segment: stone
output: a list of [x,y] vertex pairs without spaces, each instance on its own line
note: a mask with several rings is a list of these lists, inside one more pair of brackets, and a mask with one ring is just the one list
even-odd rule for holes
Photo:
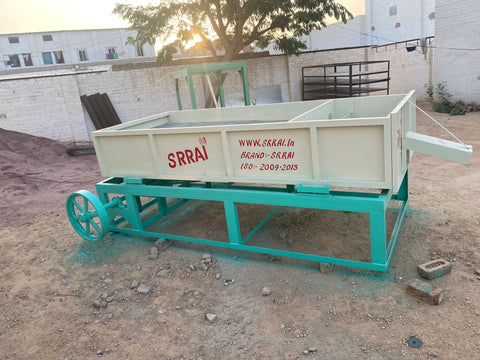
[[160,256],[157,254],[150,254],[149,257],[149,259],[154,260],[158,258]]
[[107,306],[107,302],[103,300],[100,302],[102,308],[106,308]]
[[319,266],[320,270],[321,273],[327,275],[332,271],[333,267],[333,265],[332,264],[320,262]]
[[475,271],[475,275],[480,276],[480,269],[476,269]]
[[264,287],[262,290],[262,296],[268,296],[270,295],[272,291],[270,287]]
[[316,353],[317,351],[318,350],[314,347],[312,347],[307,350],[312,353]]
[[215,277],[217,280],[220,279],[221,276],[218,272],[215,276]]
[[309,353],[309,351],[307,349],[303,351],[303,354],[308,355]]
[[141,284],[137,289],[137,293],[146,294],[148,294],[152,289],[152,287],[144,284]]
[[150,254],[154,254],[158,255],[159,253],[159,249],[155,246],[154,246],[150,248]]
[[406,291],[408,294],[418,298],[423,301],[432,305],[439,305],[443,300],[445,293],[444,289],[438,288],[434,288],[433,286],[418,279],[410,279],[406,284]]
[[102,356],[104,352],[102,351],[104,350],[98,350],[97,353],[98,356]]
[[201,262],[203,264],[208,264],[212,263],[212,260],[211,255],[207,254],[203,254],[205,255],[202,255],[200,263]]
[[282,240],[285,240],[287,237],[286,233],[283,232],[282,231],[279,235]]
[[442,276],[451,272],[452,267],[451,263],[443,259],[436,259],[427,262],[423,264],[417,266],[417,271],[421,277],[430,280]]
[[108,293],[104,292],[103,294],[102,292],[101,298],[104,300],[108,297]]
[[108,297],[104,300],[108,303],[109,303],[113,302],[114,298],[113,296],[110,296]]
[[163,277],[167,277],[171,275],[171,270],[165,269],[163,270],[162,270],[156,273],[157,276]]
[[140,281],[139,283],[139,279],[134,279],[131,284],[130,287],[132,289],[138,288]]
[[164,251],[172,244],[172,240],[163,238],[159,238],[156,242],[155,240],[154,246],[157,247],[159,251]]
[[208,312],[205,316],[208,321],[212,323],[217,320],[217,315],[215,314],[209,313]]
[[93,306],[96,308],[101,308],[101,304],[100,300],[94,300],[93,302]]

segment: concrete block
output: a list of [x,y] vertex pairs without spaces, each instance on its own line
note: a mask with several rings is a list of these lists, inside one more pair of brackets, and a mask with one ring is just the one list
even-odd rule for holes
[[439,305],[443,300],[445,293],[443,289],[439,288],[435,288],[431,285],[418,279],[410,279],[406,284],[406,291],[408,294],[418,298],[427,303],[433,305]]
[[426,279],[430,280],[441,276],[447,274],[451,272],[452,267],[451,263],[443,259],[436,259],[417,266],[417,270],[420,276]]

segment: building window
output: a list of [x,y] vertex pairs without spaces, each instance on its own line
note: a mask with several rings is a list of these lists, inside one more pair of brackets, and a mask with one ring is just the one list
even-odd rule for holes
[[33,64],[31,54],[27,53],[29,54],[22,54],[23,59],[26,67],[29,66],[33,66]]
[[394,16],[397,15],[397,6],[395,5],[391,6],[389,8],[389,14],[390,16]]
[[44,52],[42,54],[44,65],[49,65],[53,64],[53,60],[52,55],[50,52]]
[[8,39],[9,43],[13,44],[14,43],[19,43],[19,38],[15,36],[16,37],[8,37]]
[[43,39],[43,41],[53,41],[52,35],[42,35]]
[[19,56],[15,54],[16,55],[9,55],[9,60],[8,62],[11,67],[21,67]]
[[88,57],[87,56],[86,50],[78,50],[78,56],[80,61],[88,61]]
[[55,60],[57,64],[61,64],[65,63],[64,57],[63,56],[63,52],[61,51],[56,51],[52,52],[54,53]]
[[136,49],[136,56],[138,57],[142,57],[144,56],[143,47],[141,46],[137,46]]
[[116,52],[116,48],[112,47],[108,48],[107,47],[106,59],[118,59],[118,53]]

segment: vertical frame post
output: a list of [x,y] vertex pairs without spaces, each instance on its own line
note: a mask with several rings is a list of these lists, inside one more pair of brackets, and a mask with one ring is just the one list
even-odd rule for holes
[[376,264],[387,265],[386,231],[385,210],[377,210],[369,213],[370,217],[370,232],[371,254],[371,263]]
[[180,110],[182,110],[182,105],[180,93],[179,86],[179,79],[177,78],[176,77],[175,82],[176,95],[178,108]]
[[195,95],[193,80],[192,75],[190,72],[188,72],[187,77],[188,84],[190,93],[192,108],[193,109],[197,109],[197,105]]
[[167,202],[165,197],[160,197],[157,199],[158,205],[159,214],[163,217],[168,214],[168,207]]
[[225,99],[223,87],[223,83],[225,76],[225,75],[219,72],[217,72],[217,81],[219,92],[221,107],[225,107]]
[[249,89],[249,86],[248,77],[246,65],[244,65],[243,67],[242,65],[242,70],[240,71],[242,79],[243,85],[243,89],[245,105],[247,106],[251,105]]
[[128,195],[125,195],[127,206],[126,211],[127,209],[127,213],[126,217],[132,226],[133,229],[143,231],[143,227],[140,216],[140,208],[139,203],[140,201],[138,197],[130,194],[126,194]]
[[241,245],[241,235],[237,209],[236,204],[232,201],[224,201],[224,205],[227,225],[228,232],[229,238],[229,242],[232,244]]

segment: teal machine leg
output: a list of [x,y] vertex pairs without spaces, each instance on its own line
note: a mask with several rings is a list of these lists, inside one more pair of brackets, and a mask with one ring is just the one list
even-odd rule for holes
[[[384,271],[388,269],[408,203],[408,175],[406,173],[398,193],[393,194],[391,190],[384,190],[379,193],[332,191],[328,187],[301,185],[295,186],[289,185],[284,188],[276,188],[232,185],[217,187],[212,183],[181,181],[117,178],[111,178],[96,184],[96,188],[100,201],[96,201],[92,198],[93,194],[86,192],[78,192],[75,196],[84,196],[95,203],[95,208],[105,208],[91,211],[86,215],[75,215],[74,211],[79,212],[78,201],[66,209],[74,229],[83,231],[80,235],[90,241],[96,241],[109,231],[151,237],[163,237],[168,239],[276,255],[334,264],[370,270]],[[367,213],[370,220],[370,237],[371,257],[370,262],[359,261],[250,245],[248,241],[259,228],[277,211],[279,207],[294,207]],[[224,242],[157,232],[148,230],[153,223],[161,223],[169,213],[189,200],[221,201],[224,205],[229,241]],[[238,203],[273,205],[277,208],[269,215],[249,234],[242,238],[237,207]],[[107,228],[100,229],[98,237],[85,234],[85,218],[106,212],[108,221],[103,217],[101,225]],[[395,225],[388,242],[386,231],[386,213],[390,201],[397,201],[402,204],[396,208],[398,213]],[[149,199],[144,204],[141,200]],[[152,208],[156,211],[145,211]]]

